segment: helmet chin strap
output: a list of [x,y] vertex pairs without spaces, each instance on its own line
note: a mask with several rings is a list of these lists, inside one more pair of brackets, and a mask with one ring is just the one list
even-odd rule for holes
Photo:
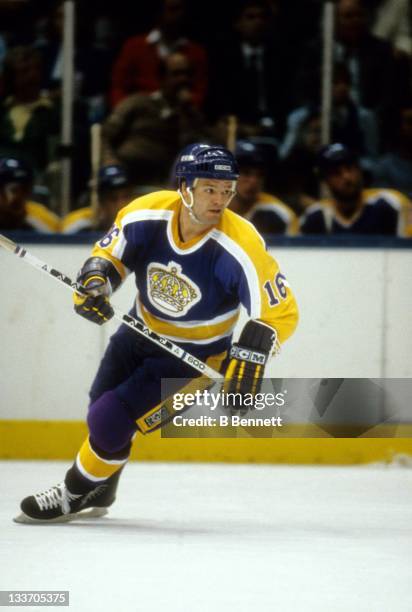
[[[195,213],[193,209],[194,205],[194,196],[192,191],[192,187],[187,187],[187,191],[189,194],[190,201],[188,203],[185,199],[179,187],[178,192],[186,209],[188,210],[191,220],[200,225],[207,224],[199,219]],[[195,185],[197,179],[196,178],[192,186],[196,186]]]
[[[185,207],[188,210],[190,218],[197,224],[202,225],[208,225],[208,221],[202,221],[198,218],[193,209],[194,207],[194,197],[192,187],[187,187],[186,189],[189,194],[190,201],[188,203],[185,199],[182,193],[180,188],[177,190]],[[235,194],[235,191],[232,196],[229,198],[227,203],[225,207],[226,208],[228,207]],[[233,190],[234,189],[237,181],[232,181]],[[195,186],[197,179],[195,179],[192,186]]]

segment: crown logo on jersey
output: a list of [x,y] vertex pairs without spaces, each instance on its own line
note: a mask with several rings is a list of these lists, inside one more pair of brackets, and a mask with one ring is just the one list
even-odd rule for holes
[[148,266],[147,277],[147,290],[149,299],[154,306],[166,314],[178,317],[187,313],[191,307],[201,299],[201,293],[199,287],[190,279],[182,273],[182,266],[172,261],[166,266],[159,263],[153,263]]

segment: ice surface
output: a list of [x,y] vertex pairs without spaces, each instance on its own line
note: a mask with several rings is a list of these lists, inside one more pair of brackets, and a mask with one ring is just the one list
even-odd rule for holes
[[[61,481],[68,464],[57,462],[4,462],[0,464],[3,497],[0,509],[0,590],[70,590],[70,611],[169,612],[316,612],[410,612],[412,608],[412,471],[407,469],[286,467],[245,465],[132,463],[125,469],[119,489],[119,497],[108,517],[59,525],[19,525],[12,522],[21,498]],[[29,607],[40,610],[51,608]]]

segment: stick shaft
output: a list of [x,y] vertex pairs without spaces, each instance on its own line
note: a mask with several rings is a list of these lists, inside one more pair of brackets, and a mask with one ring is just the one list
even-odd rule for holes
[[[139,334],[184,362],[206,376],[219,381],[223,378],[221,374],[196,357],[183,349],[168,339],[158,335],[154,331],[147,327],[144,323],[128,314],[119,313],[115,309],[114,314],[114,318],[125,324]],[[50,276],[69,289],[83,295],[87,294],[83,286],[78,283],[71,280],[71,278],[42,261],[28,252],[27,250],[0,234],[0,246],[12,252],[17,256],[23,259],[29,264]]]

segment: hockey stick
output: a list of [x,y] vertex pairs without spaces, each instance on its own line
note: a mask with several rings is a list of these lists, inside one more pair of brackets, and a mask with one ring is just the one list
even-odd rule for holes
[[[201,393],[209,389],[215,385],[215,381],[203,375],[193,379],[183,387],[163,400],[153,408],[148,411],[136,420],[139,429],[142,434],[150,433],[172,421],[175,416],[188,410],[192,406],[189,404],[180,409],[176,409],[175,404],[175,394],[182,395]],[[220,381],[219,388],[222,384]]]
[[[119,313],[115,311],[114,318],[125,324],[137,333],[146,338],[156,345],[162,348],[199,372],[212,379],[219,380],[223,379],[222,375],[202,361],[186,351],[168,339],[158,335],[142,322],[128,314]],[[12,252],[32,266],[45,273],[64,285],[69,289],[83,295],[88,295],[84,287],[78,283],[73,281],[66,275],[55,269],[31,254],[25,249],[1,234],[0,235],[0,246]]]

